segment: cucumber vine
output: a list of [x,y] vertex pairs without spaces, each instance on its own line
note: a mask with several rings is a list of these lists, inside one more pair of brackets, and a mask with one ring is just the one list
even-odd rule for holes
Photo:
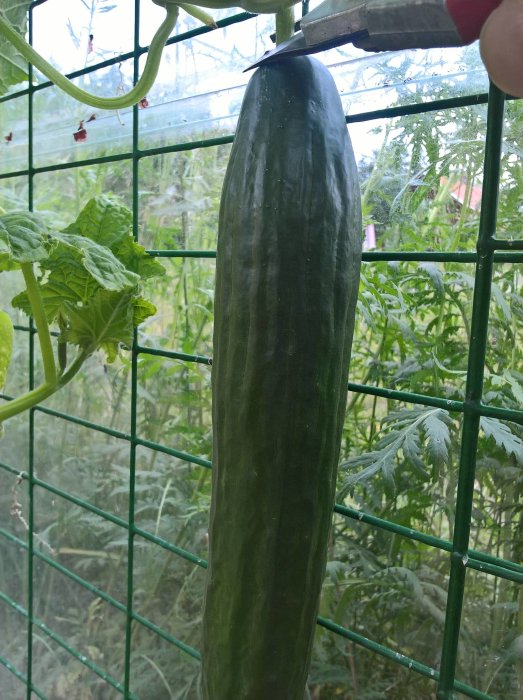
[[[86,359],[97,349],[104,348],[109,361],[114,360],[121,344],[130,346],[134,327],[155,312],[155,307],[138,295],[138,285],[142,278],[163,273],[163,268],[134,242],[130,233],[130,212],[108,198],[99,197],[90,201],[73,224],[59,233],[48,228],[43,217],[30,212],[13,212],[0,215],[0,271],[20,269],[27,289],[12,300],[12,304],[33,318],[40,346],[45,379],[40,386],[0,406],[0,425],[7,419],[34,406],[60,389],[76,375]],[[166,16],[153,37],[143,72],[135,86],[125,95],[109,98],[95,96],[79,88],[46,61],[22,36],[20,23],[24,12],[23,5],[18,7],[16,15],[19,26],[13,27],[8,18],[11,6],[0,12],[0,39],[6,40],[29,62],[57,86],[79,102],[101,109],[120,109],[134,105],[144,97],[155,81],[164,46],[176,24],[180,7],[209,26],[216,26],[214,19],[198,6],[167,0],[151,0],[166,10]],[[276,12],[277,38],[280,42],[292,35],[294,20],[292,5],[296,0],[241,0],[237,5],[254,12]],[[14,330],[9,315],[0,310],[0,389],[4,385],[12,354]],[[50,327],[53,322],[58,326],[57,366]],[[77,345],[77,355],[68,366],[66,358],[67,344]],[[203,4],[216,8],[230,7],[228,0],[205,0]],[[6,56],[14,71],[7,82],[21,79],[17,63]]]
[[52,82],[70,96],[82,103],[100,109],[120,109],[132,106],[145,96],[154,83],[157,75],[164,46],[176,24],[180,7],[207,25],[215,27],[215,22],[211,16],[200,8],[193,5],[181,3],[175,4],[170,0],[152,0],[157,4],[165,8],[166,15],[162,23],[156,32],[150,45],[145,66],[141,77],[134,87],[126,94],[110,98],[93,95],[78,87],[46,61],[0,13],[0,34],[12,44],[26,60],[36,68]]
[[[213,18],[200,5],[181,3],[174,0],[151,0],[166,10],[166,16],[155,34],[150,45],[144,70],[136,85],[126,94],[113,97],[103,97],[94,95],[78,87],[46,61],[22,36],[21,27],[12,25],[8,17],[10,12],[16,12],[19,21],[24,2],[14,8],[8,7],[4,10],[0,9],[0,40],[4,40],[7,45],[7,53],[0,50],[0,57],[13,73],[8,82],[22,79],[21,68],[9,53],[14,47],[25,60],[36,68],[53,83],[67,94],[82,103],[100,109],[117,110],[137,104],[148,92],[153,85],[157,75],[164,46],[176,24],[180,8],[206,25],[214,28],[217,26]],[[278,43],[292,36],[294,25],[294,15],[292,7],[297,0],[240,0],[233,2],[226,0],[202,0],[201,5],[211,8],[220,9],[238,6],[255,13],[276,13],[276,31]],[[0,95],[2,91],[2,82],[0,78]]]

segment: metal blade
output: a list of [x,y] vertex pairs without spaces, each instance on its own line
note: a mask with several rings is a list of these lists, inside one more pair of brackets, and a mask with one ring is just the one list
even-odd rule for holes
[[301,19],[301,31],[289,40],[267,53],[247,70],[269,62],[294,56],[314,53],[349,43],[368,51],[392,51],[410,48],[425,48],[461,46],[466,43],[458,31],[442,0],[326,0]]
[[317,53],[332,48],[357,41],[368,39],[368,32],[364,31],[353,32],[344,36],[340,36],[319,42],[312,45],[307,43],[306,39],[302,31],[300,31],[288,40],[280,44],[275,48],[267,52],[257,61],[243,71],[246,72],[265,64],[287,59],[294,56],[307,55]]

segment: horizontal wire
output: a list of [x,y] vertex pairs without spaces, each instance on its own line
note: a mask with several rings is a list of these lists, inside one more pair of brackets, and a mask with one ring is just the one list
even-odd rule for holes
[[29,684],[27,676],[16,668],[12,663],[0,655],[0,664],[8,670],[24,684],[26,688],[30,687],[31,691],[41,700],[48,700],[47,696],[33,683]]
[[[523,411],[501,407],[492,406],[442,398],[413,392],[348,382],[347,387],[348,391],[361,394],[370,395],[410,403],[439,408],[452,412],[473,412],[481,416],[497,418],[523,425]],[[39,405],[34,407],[35,411],[56,417],[77,425],[103,433],[129,442],[131,438],[130,434],[44,406]],[[138,438],[137,443],[143,446],[200,466],[210,467],[210,461],[150,440]],[[212,358],[201,356],[193,356],[182,353],[173,353],[157,348],[148,348],[141,346],[140,353],[164,357],[168,359],[181,359],[185,361],[211,365]],[[11,396],[0,393],[0,398],[12,400]]]
[[[119,611],[125,614],[127,613],[127,606],[112,596],[47,555],[40,551],[35,549],[34,556],[44,562],[93,594],[106,602]],[[133,610],[131,613],[131,617],[148,629],[156,633],[179,648],[195,658],[199,659],[200,655],[198,651],[177,638],[148,619]],[[28,546],[27,543],[0,527],[0,535],[21,547],[27,550]]]
[[[473,412],[486,417],[491,417],[512,422],[523,425],[523,411],[514,409],[486,405],[481,403],[477,405],[459,400],[453,400],[400,390],[348,382],[347,389],[352,392],[400,401],[406,403],[435,407],[452,412]],[[113,437],[127,441],[131,440],[130,434],[44,406],[40,405],[33,407],[35,411],[56,417],[77,425],[103,433]],[[150,440],[138,438],[137,443],[143,446],[200,466],[210,467],[210,461]],[[212,357],[167,351],[160,348],[148,348],[144,346],[139,346],[139,353],[208,365],[212,365]],[[11,396],[0,393],[0,398],[12,400]]]
[[364,112],[353,115],[349,115],[345,117],[347,124],[374,120],[379,119],[389,119],[401,116],[413,115],[464,107],[482,105],[488,103],[488,92],[474,94],[425,102],[403,105]]
[[[318,623],[334,632],[351,640],[415,671],[437,680],[437,672],[424,665],[338,625],[319,616]],[[421,542],[448,551],[451,547],[451,543],[413,530],[340,505],[336,503],[335,512],[385,529],[392,530],[410,539],[416,539]],[[120,610],[125,613],[126,606],[38,550],[35,550],[35,555],[44,561]],[[199,652],[167,632],[144,617],[133,611],[131,617],[196,659],[200,658]],[[136,534],[177,554],[181,553],[180,549],[163,539],[139,528],[133,528]],[[478,558],[502,561],[471,549],[467,565],[478,570],[486,570],[489,566],[482,567],[480,561],[474,562]],[[470,697],[485,700],[491,700],[489,696],[457,681],[454,687]],[[205,568],[206,560],[184,551],[185,559]],[[496,566],[496,575],[514,580],[511,572]],[[0,529],[0,533],[12,540],[22,547],[27,547],[26,543]],[[518,567],[514,563],[506,562],[511,566]],[[521,581],[521,574],[517,580]]]
[[[491,241],[491,247],[495,250],[512,250],[523,251],[523,239],[504,239],[492,238]],[[494,261],[497,259],[494,255]]]
[[[394,533],[406,538],[441,550],[450,552],[452,548],[449,541],[409,528],[336,502],[333,509],[335,513]],[[509,561],[471,548],[467,553],[463,553],[464,565],[482,572],[498,576],[519,583],[523,583],[523,566]],[[38,486],[124,529],[129,530],[127,521],[109,512],[95,506],[89,502],[36,477],[33,482]],[[207,563],[205,559],[135,525],[133,529],[134,533],[149,541],[162,547],[196,565],[206,569]],[[28,473],[18,471],[10,466],[0,462],[0,467],[21,478],[28,479]]]
[[[345,638],[406,668],[416,672],[436,682],[439,678],[439,672],[435,669],[430,667],[400,653],[396,652],[381,644],[373,641],[334,622],[322,616],[318,616],[318,624],[326,629]],[[495,700],[495,698],[459,681],[454,681],[454,689],[476,700]]]
[[[429,667],[394,651],[387,647],[349,630],[319,615],[318,624],[337,634],[350,639],[361,646],[377,652],[395,662],[430,678],[437,680],[437,672]],[[62,565],[36,549],[34,555],[43,561],[116,608],[120,611],[125,613],[127,607],[122,603]],[[183,642],[140,614],[132,610],[131,614],[132,618],[197,660],[201,659],[198,650]],[[456,688],[474,698],[487,699],[491,697],[482,693],[478,695],[476,690],[464,684],[459,683]],[[27,544],[10,533],[0,529],[0,534],[15,542],[22,547],[27,548]],[[25,616],[27,612],[14,601],[9,603]]]
[[133,611],[131,614],[132,619],[137,621],[145,627],[172,644],[191,657],[199,661],[201,660],[201,655],[198,650],[173,636],[157,625],[146,618]]
[[490,406],[482,403],[445,399],[437,397],[400,390],[386,388],[349,382],[347,390],[357,393],[375,396],[404,402],[436,407],[444,410],[463,413],[470,412],[481,416],[492,417],[517,423],[523,426],[523,411],[501,407]]
[[[100,164],[107,164],[127,160],[131,163],[133,159],[132,151],[118,154],[95,157],[31,168],[31,172],[35,175],[46,173],[83,167],[89,167]],[[233,135],[229,136],[217,137],[172,145],[160,148],[154,148],[139,150],[136,156],[138,160],[156,155],[166,154],[212,147],[218,145],[232,143]],[[0,173],[0,180],[24,176],[29,174],[29,169],[20,169],[22,170],[5,173]]]
[[[172,153],[194,150],[233,143],[234,134],[224,136],[179,143],[166,146],[143,149],[137,149],[136,154],[137,159]],[[31,173],[35,175],[52,172],[115,162],[126,160],[133,161],[133,152],[124,152],[105,156],[101,156],[35,167],[31,168]],[[389,108],[372,112],[368,112],[346,117],[347,123],[361,122],[406,114],[422,113],[435,110],[433,106],[438,102],[394,108]],[[25,168],[0,174],[0,180],[25,176],[29,175],[29,169]],[[517,245],[512,246],[501,241],[500,249],[519,249]],[[466,98],[456,98],[449,100],[442,100],[441,103],[457,103],[462,101]],[[444,260],[451,259],[453,253],[442,254],[447,258],[439,258]],[[418,259],[405,257],[393,259]],[[432,257],[424,258],[430,260],[437,259]],[[409,256],[410,252],[402,255]]]
[[182,548],[175,545],[164,539],[145,530],[138,526],[134,526],[134,533],[152,543],[156,544],[173,553],[202,568],[207,568],[207,561],[203,558],[196,555]]
[[[393,533],[414,541],[448,552],[452,552],[452,542],[393,522],[338,503],[334,507],[334,512],[338,514]],[[465,566],[519,583],[523,583],[523,566],[513,562],[470,548],[464,555],[460,555]]]
[[198,250],[147,250],[147,253],[153,257],[168,258],[168,257],[177,258],[209,258],[216,259],[216,251]]
[[[100,517],[126,530],[129,530],[129,525],[127,521],[109,512],[102,509],[83,499],[77,497],[72,494],[49,483],[35,477],[33,480],[36,485],[57,496]],[[206,568],[207,564],[206,560],[193,553],[143,529],[138,526],[134,526],[133,531],[136,534],[152,543],[156,544],[198,566]],[[19,472],[4,463],[0,463],[0,468],[11,473],[24,480],[28,480],[29,476],[27,472]]]
[[[476,263],[478,259],[478,253],[474,251],[459,251],[451,253],[436,251],[363,251],[362,256],[362,262],[424,262]],[[203,258],[216,259],[216,252],[212,250],[162,250],[152,249],[147,251],[152,257],[165,258]],[[494,253],[494,262],[501,263],[523,263],[523,253],[503,253]],[[519,241],[507,241],[507,250],[513,247]]]
[[166,350],[159,348],[137,345],[135,349],[137,353],[163,357],[169,359],[175,359],[208,365],[212,365],[212,360],[210,357],[199,355]]
[[[123,694],[123,684],[118,681],[111,675],[78,651],[73,647],[57,633],[36,617],[32,616],[31,622],[36,627],[54,641],[74,658],[81,663],[116,690]],[[17,603],[0,590],[0,599],[27,619],[30,617],[25,607]],[[135,694],[129,693],[130,700],[140,700]]]
[[211,468],[211,464],[210,460],[195,456],[185,452],[164,446],[164,445],[145,439],[137,438],[135,441],[138,445],[161,452],[168,455],[193,464],[207,468]]
[[348,382],[347,386],[348,390],[355,393],[369,395],[411,403],[440,408],[448,411],[463,412],[464,408],[464,401],[453,400],[400,390],[380,387],[352,382]]

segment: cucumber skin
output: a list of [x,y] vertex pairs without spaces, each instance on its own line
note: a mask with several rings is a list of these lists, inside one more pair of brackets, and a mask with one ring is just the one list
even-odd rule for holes
[[259,68],[246,90],[222,193],[217,254],[213,367],[213,471],[209,563],[203,619],[201,688],[203,700],[303,700],[324,573],[347,392],[347,379],[361,261],[361,204],[357,170],[338,91],[328,70],[314,58],[300,57]]

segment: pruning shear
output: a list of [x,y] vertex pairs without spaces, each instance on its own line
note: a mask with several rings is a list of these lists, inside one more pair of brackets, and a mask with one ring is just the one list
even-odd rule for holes
[[246,70],[271,62],[283,60],[289,57],[312,54],[349,43],[368,51],[391,51],[412,48],[426,48],[464,46],[478,39],[482,26],[492,11],[501,4],[502,0],[326,0],[301,18],[299,30],[293,37],[267,52]]

